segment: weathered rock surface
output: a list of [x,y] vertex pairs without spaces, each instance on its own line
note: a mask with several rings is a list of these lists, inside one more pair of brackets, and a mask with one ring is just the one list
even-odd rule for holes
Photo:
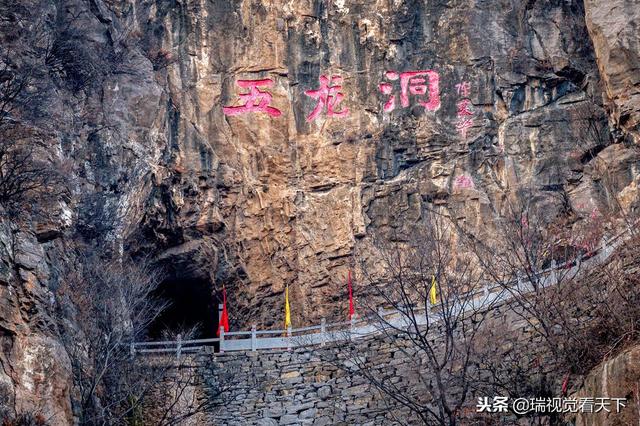
[[640,420],[640,412],[638,408],[638,383],[640,379],[640,346],[635,346],[628,349],[611,359],[607,360],[597,367],[586,377],[580,390],[571,397],[580,398],[594,398],[594,402],[599,398],[620,398],[625,399],[620,407],[614,400],[611,405],[608,410],[601,410],[597,413],[578,413],[575,418],[575,424],[579,426],[626,425],[638,424]]
[[[371,251],[371,236],[417,221],[426,206],[437,206],[472,224],[488,223],[504,210],[504,201],[525,187],[533,189],[533,198],[551,216],[568,207],[577,218],[614,208],[633,209],[638,203],[638,127],[639,119],[637,0],[529,1],[479,0],[452,4],[409,0],[343,1],[66,0],[44,4],[33,1],[0,3],[0,44],[36,57],[47,47],[27,39],[36,32],[70,55],[41,62],[29,110],[16,112],[15,119],[45,133],[52,157],[68,163],[69,193],[53,204],[36,207],[18,220],[2,217],[0,236],[0,378],[15,394],[14,410],[29,409],[46,400],[46,414],[56,413],[61,424],[72,420],[68,398],[71,377],[49,321],[59,279],[56,272],[80,239],[136,254],[150,254],[173,269],[174,278],[207,280],[213,287],[228,286],[231,327],[281,324],[283,286],[290,285],[294,325],[318,321],[321,316],[345,317],[343,275]],[[385,112],[388,96],[380,92],[379,83],[390,83],[398,94],[400,82],[388,79],[387,71],[401,71],[432,70],[439,74],[440,109],[429,111],[416,102],[429,96],[410,93],[408,106]],[[273,79],[271,105],[281,111],[279,118],[258,112],[227,117],[221,108],[240,104],[237,79]],[[335,110],[349,109],[348,117],[327,117],[325,110],[314,122],[305,120],[317,102],[303,92],[318,88],[321,75],[341,75],[344,98]],[[469,98],[472,124],[464,138],[457,127],[464,97]]]
[[[46,285],[49,272],[43,249],[34,236],[20,231],[4,219],[0,219],[0,349],[0,416],[24,413],[41,413],[49,418],[52,424],[69,424],[72,417],[71,402],[71,368],[68,356],[62,345],[51,331],[53,324],[51,313],[54,297],[53,293]],[[12,411],[5,414],[4,410]]]
[[[156,73],[156,81],[165,88],[167,153],[158,166],[151,200],[147,200],[142,225],[149,247],[156,250],[192,239],[214,239],[221,242],[223,269],[232,271],[216,280],[228,282],[234,326],[255,322],[267,326],[281,322],[283,286],[290,284],[294,324],[317,322],[320,316],[343,316],[344,306],[331,302],[342,297],[344,274],[371,251],[371,236],[419,219],[425,206],[444,207],[469,223],[488,223],[504,210],[504,201],[525,187],[533,189],[533,198],[552,216],[569,206],[578,217],[613,208],[615,196],[630,208],[637,199],[637,147],[613,142],[601,102],[603,88],[598,67],[609,69],[596,53],[589,39],[582,2],[472,2],[449,7],[416,1],[396,2],[381,1],[256,3],[247,1],[223,5],[217,2],[161,3],[136,9],[137,26],[144,35],[143,45],[170,52],[176,61]],[[417,102],[428,98],[410,95],[408,107],[385,112],[383,106],[389,97],[380,92],[379,83],[390,83],[386,71],[433,70],[439,74],[440,108],[430,112]],[[277,118],[261,112],[225,116],[223,106],[240,105],[238,79],[272,79],[271,105],[283,113]],[[303,92],[317,88],[321,76],[341,75],[343,100],[335,110],[349,109],[346,117],[327,117],[325,110],[314,122],[305,120],[317,102]],[[465,138],[457,131],[459,103],[466,95],[473,124]],[[632,59],[610,71],[622,82],[636,78]],[[624,87],[607,76],[604,91],[622,94]],[[589,3],[591,16],[604,14],[607,7]],[[128,246],[140,246],[135,233]],[[632,39],[633,25],[624,31]]]
[[640,143],[640,39],[638,35],[640,28],[640,3],[636,0],[585,0],[586,22],[593,43],[596,57],[605,88],[604,96],[610,107],[612,120],[618,126],[631,134],[636,143]]

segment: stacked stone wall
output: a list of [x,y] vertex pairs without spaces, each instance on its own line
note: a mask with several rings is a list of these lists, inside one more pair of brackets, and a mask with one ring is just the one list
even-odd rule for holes
[[[344,343],[336,343],[322,347],[306,347],[280,351],[233,352],[221,354],[205,353],[197,356],[200,364],[209,366],[208,372],[225,371],[234,377],[232,387],[222,408],[210,416],[211,423],[218,425],[365,425],[418,424],[415,416],[387,395],[382,394],[363,377],[354,364],[354,354],[378,373],[384,372],[399,390],[414,393],[423,389],[415,372],[416,361],[407,359],[415,350],[402,334],[369,336],[356,341],[354,351]],[[543,356],[541,337],[536,335],[528,321],[516,313],[513,306],[504,304],[489,311],[484,324],[495,332],[491,341],[478,340],[479,345],[499,346],[498,350],[521,349],[523,359]],[[438,330],[434,330],[434,342],[441,338]],[[474,401],[470,397],[468,410],[474,410]],[[550,370],[553,366],[546,358],[543,362]]]

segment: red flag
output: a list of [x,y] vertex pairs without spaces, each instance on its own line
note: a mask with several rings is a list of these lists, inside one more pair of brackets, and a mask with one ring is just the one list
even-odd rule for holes
[[349,319],[350,321],[355,313],[354,305],[352,292],[351,271],[349,271],[348,274],[348,282],[349,302]]
[[226,298],[226,289],[223,285],[223,309],[218,328],[216,332],[216,336],[220,337],[220,328],[223,327],[225,332],[229,332],[229,327],[228,316]]
[[562,388],[561,390],[562,394],[561,394],[563,397],[567,395],[568,386],[569,382],[569,373],[567,373],[562,384]]

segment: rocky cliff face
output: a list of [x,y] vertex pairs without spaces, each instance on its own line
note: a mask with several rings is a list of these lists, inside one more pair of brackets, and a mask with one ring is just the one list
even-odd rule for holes
[[[637,1],[606,1],[596,0],[585,2],[587,27],[592,40],[598,65],[605,89],[604,98],[615,128],[619,128],[631,134],[637,145],[639,138],[640,124],[638,120],[638,113],[640,109],[640,77],[638,73],[639,52],[638,25],[640,21],[640,9]],[[625,19],[621,21],[619,13],[624,10]]]
[[[631,2],[612,11],[609,4],[570,2],[475,2],[444,6],[419,2],[317,2],[158,3],[141,5],[127,15],[144,35],[141,44],[153,52],[166,52],[175,62],[153,74],[162,91],[158,111],[149,116],[161,117],[163,131],[156,133],[165,152],[155,168],[139,229],[149,249],[156,251],[178,246],[179,256],[207,253],[191,270],[218,283],[228,280],[233,307],[243,317],[266,325],[279,322],[282,292],[288,282],[294,302],[294,323],[306,322],[337,313],[334,302],[345,272],[369,252],[370,235],[417,220],[426,206],[443,206],[468,222],[481,226],[500,214],[505,200],[523,188],[533,188],[535,200],[553,216],[568,205],[579,217],[612,208],[617,197],[626,209],[635,201],[637,152],[630,144],[636,136],[633,118],[636,39],[626,9],[636,9]],[[270,104],[280,115],[263,112],[225,113],[224,107],[243,105],[241,80],[267,80],[258,89],[270,94]],[[342,101],[325,107],[310,120],[318,101],[306,91],[318,89],[324,77]],[[615,38],[603,16],[625,29],[629,43]],[[411,71],[432,71],[421,84],[409,80]],[[141,241],[136,233],[126,244],[136,249]],[[210,259],[217,259],[216,277],[211,276]]]
[[[294,325],[317,321],[322,316],[343,315],[342,277],[372,250],[371,236],[409,228],[429,206],[480,227],[502,214],[505,201],[526,187],[550,219],[568,208],[577,219],[599,211],[634,208],[638,201],[639,83],[638,2],[601,0],[426,2],[417,0],[337,1],[62,0],[43,6],[38,2],[2,3],[2,43],[41,65],[30,90],[35,94],[29,108],[16,114],[15,120],[39,130],[52,158],[66,161],[70,193],[17,219],[3,218],[0,233],[0,336],[2,344],[0,379],[15,391],[14,410],[29,409],[41,400],[60,422],[70,418],[68,365],[48,321],[56,295],[59,265],[71,262],[71,251],[82,239],[138,255],[149,254],[167,267],[175,282],[198,279],[215,288],[227,285],[234,328],[255,322],[267,327],[281,322],[283,287],[290,285]],[[256,95],[254,111],[239,108],[251,91]],[[319,89],[324,80],[328,92],[308,92]]]
[[638,423],[640,419],[639,391],[637,378],[640,377],[640,347],[634,346],[598,366],[586,377],[580,390],[571,397],[583,398],[626,398],[625,407],[620,407],[620,413],[615,413],[615,407],[610,410],[614,413],[608,413],[603,410],[596,414],[577,414],[572,420],[578,426],[615,425],[630,425]]

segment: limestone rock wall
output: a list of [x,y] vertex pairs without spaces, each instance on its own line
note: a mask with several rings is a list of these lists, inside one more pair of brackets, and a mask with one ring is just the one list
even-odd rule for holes
[[[435,206],[480,227],[503,213],[504,202],[523,188],[533,188],[533,201],[546,210],[549,220],[567,210],[578,219],[595,211],[632,207],[637,198],[637,147],[623,143],[629,125],[611,120],[621,127],[619,139],[612,139],[601,94],[622,93],[636,63],[632,56],[615,71],[595,53],[608,51],[610,45],[592,47],[582,1],[479,1],[449,5],[412,1],[355,1],[343,2],[319,1],[257,2],[150,2],[139,5],[127,15],[143,34],[141,44],[148,52],[164,52],[174,60],[155,72],[155,79],[164,89],[166,152],[154,172],[156,183],[145,206],[141,229],[152,250],[196,240],[198,246],[213,240],[222,242],[214,250],[219,263],[214,282],[228,282],[234,327],[254,322],[264,326],[280,323],[284,285],[291,285],[294,325],[317,321],[320,315],[341,317],[345,307],[331,302],[342,299],[344,274],[372,250],[370,236],[396,227],[407,228],[421,217],[424,208]],[[400,81],[388,72],[431,70],[439,77],[439,108],[422,106],[430,96],[408,93],[406,108],[400,96]],[[269,79],[271,85],[260,87],[272,96],[270,105],[281,113],[276,117],[261,111],[227,116],[222,108],[241,105],[239,80]],[[329,117],[325,108],[312,122],[307,120],[317,101],[304,92],[319,88],[321,76],[340,76],[342,100],[334,108],[349,115]],[[605,12],[606,7],[588,2],[590,17],[605,15],[624,24],[628,18]],[[390,95],[382,93],[379,84],[389,84],[397,98],[395,110],[384,111]],[[621,77],[601,79],[602,68]],[[129,247],[140,246],[139,232],[134,234]],[[620,6],[619,11],[634,9],[631,3]]]
[[580,398],[597,398],[620,397],[627,398],[625,409],[618,415],[604,411],[596,414],[578,414],[572,419],[578,426],[615,425],[631,425],[640,422],[640,398],[638,386],[640,359],[640,347],[634,346],[612,358],[605,361],[594,369],[585,379],[583,385],[573,397]]
[[638,29],[640,25],[640,3],[636,0],[614,1],[589,0],[585,2],[586,14],[586,23],[593,42],[595,54],[605,88],[604,98],[610,108],[612,121],[621,128],[629,132],[638,144],[640,123],[638,117],[640,109],[640,77],[637,71],[640,64],[640,41],[638,37]]
[[[63,423],[70,422],[70,374],[50,320],[63,267],[72,265],[76,247],[89,243],[136,255],[152,255],[177,278],[207,280],[214,288],[227,283],[232,328],[281,323],[283,288],[290,283],[294,326],[345,314],[343,276],[355,263],[356,251],[366,258],[373,249],[370,236],[412,224],[427,206],[436,206],[480,227],[502,213],[505,201],[524,187],[534,188],[533,199],[551,218],[568,207],[577,219],[596,210],[631,209],[638,203],[637,105],[637,1],[567,1],[483,0],[449,3],[414,0],[339,1],[177,0],[66,0],[44,2],[26,1],[0,3],[0,44],[15,53],[15,64],[36,63],[27,109],[13,111],[12,121],[37,133],[51,160],[64,163],[68,191],[53,200],[32,203],[15,217],[2,212],[0,238],[0,336],[2,343],[0,378],[15,393],[14,409],[46,402]],[[278,118],[261,112],[226,116],[222,107],[240,105],[238,79],[270,79],[271,105],[282,113]],[[317,101],[304,92],[319,87],[321,76],[340,75],[343,97],[335,112],[349,109],[348,117],[327,117],[326,108],[313,122],[306,121]],[[437,72],[440,106],[419,104],[432,100],[417,87],[403,106],[397,73],[420,70]],[[381,92],[380,83],[389,84],[397,99],[394,111],[384,111],[390,96]],[[611,22],[622,25],[619,39]]]
[[0,417],[16,415],[22,413],[41,413],[50,419],[51,425],[68,424],[72,418],[71,397],[71,366],[66,352],[53,331],[55,322],[51,317],[55,298],[53,293],[46,283],[52,274],[44,255],[47,245],[43,248],[34,235],[20,230],[15,225],[4,219],[0,220]]
[[[392,401],[388,401],[363,378],[337,366],[324,362],[321,357],[327,355],[321,350],[317,352],[299,349],[290,352],[227,354],[215,358],[215,367],[222,369],[233,369],[235,379],[241,389],[221,410],[209,418],[210,423],[222,425],[259,425],[263,426],[288,425],[333,425],[362,424],[377,425],[394,424],[394,415],[408,421],[411,416],[402,410],[392,412],[389,408],[394,405]],[[394,359],[391,346],[378,348],[377,356],[386,360],[390,376],[395,376],[398,369],[402,370],[402,357]],[[197,362],[211,363],[213,358],[204,354]],[[402,389],[406,386],[401,376],[397,376],[399,383],[398,387]]]

